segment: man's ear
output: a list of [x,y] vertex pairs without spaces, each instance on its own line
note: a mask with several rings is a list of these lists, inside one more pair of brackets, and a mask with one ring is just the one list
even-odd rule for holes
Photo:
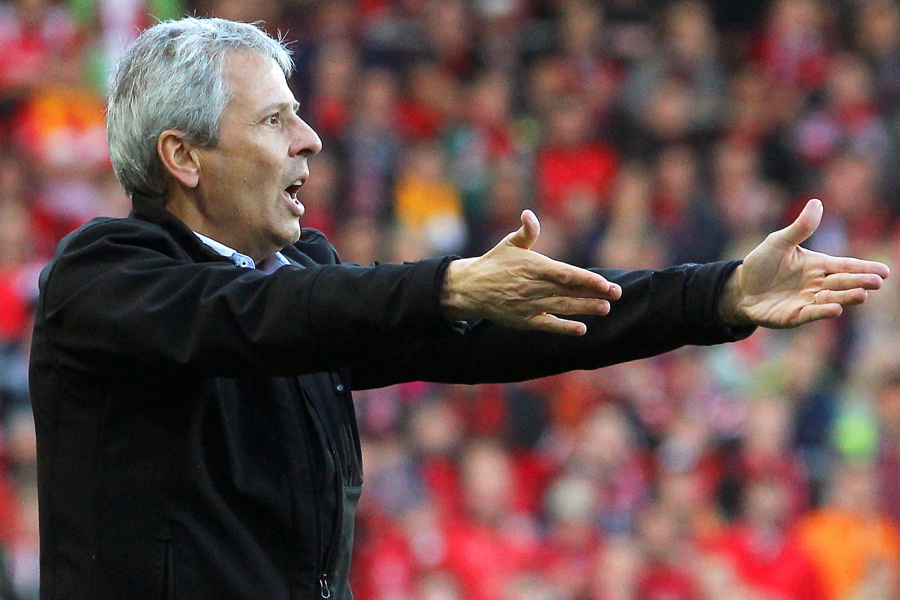
[[164,167],[177,182],[186,187],[193,188],[198,185],[201,169],[199,151],[197,147],[188,141],[183,131],[171,129],[160,133],[157,144],[157,151]]

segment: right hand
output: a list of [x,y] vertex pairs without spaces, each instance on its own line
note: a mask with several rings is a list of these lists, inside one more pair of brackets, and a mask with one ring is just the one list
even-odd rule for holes
[[587,329],[584,323],[560,318],[556,315],[606,315],[610,309],[610,301],[621,297],[621,288],[596,273],[553,260],[530,249],[539,236],[540,225],[533,211],[527,210],[521,214],[522,228],[510,234],[483,256],[453,261],[448,268],[440,301],[447,317],[454,320],[464,320],[477,317],[490,320],[501,325],[521,329],[532,329],[568,335],[583,335]]

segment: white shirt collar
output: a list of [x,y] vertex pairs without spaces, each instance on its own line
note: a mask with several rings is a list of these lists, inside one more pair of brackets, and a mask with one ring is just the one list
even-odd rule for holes
[[[197,232],[193,233],[205,244],[221,255],[232,260],[236,266],[253,269],[257,268],[255,261],[250,257],[238,252],[232,248],[215,240]],[[261,262],[259,266],[259,270],[270,273],[283,266],[290,264],[290,262],[281,252],[277,252],[274,256]]]

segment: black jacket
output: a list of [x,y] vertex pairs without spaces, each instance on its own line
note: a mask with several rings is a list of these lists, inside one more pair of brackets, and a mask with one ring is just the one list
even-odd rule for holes
[[652,355],[686,344],[714,344],[747,336],[752,329],[733,331],[718,322],[715,304],[732,263],[632,272],[599,271],[623,286],[623,296],[609,316],[589,319],[589,333],[581,339],[506,329],[485,321],[466,328],[443,320],[437,300],[449,258],[369,267],[342,264],[321,233],[306,230],[300,241],[282,252],[294,263],[269,274],[237,267],[205,246],[179,219],[145,199],[136,198],[134,214],[128,219],[96,219],[63,240],[41,277],[31,362],[31,386],[38,441],[42,600],[238,599],[281,600],[319,597],[326,582],[334,599],[351,599],[348,578],[354,514],[362,483],[360,447],[350,390],[416,380],[469,383],[520,380]]

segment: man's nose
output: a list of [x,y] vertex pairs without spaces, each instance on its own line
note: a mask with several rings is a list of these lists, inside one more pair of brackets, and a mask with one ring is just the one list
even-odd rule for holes
[[302,155],[307,157],[312,156],[320,152],[322,148],[322,143],[320,138],[313,128],[304,121],[298,117],[297,122],[295,136],[290,149],[291,156]]

